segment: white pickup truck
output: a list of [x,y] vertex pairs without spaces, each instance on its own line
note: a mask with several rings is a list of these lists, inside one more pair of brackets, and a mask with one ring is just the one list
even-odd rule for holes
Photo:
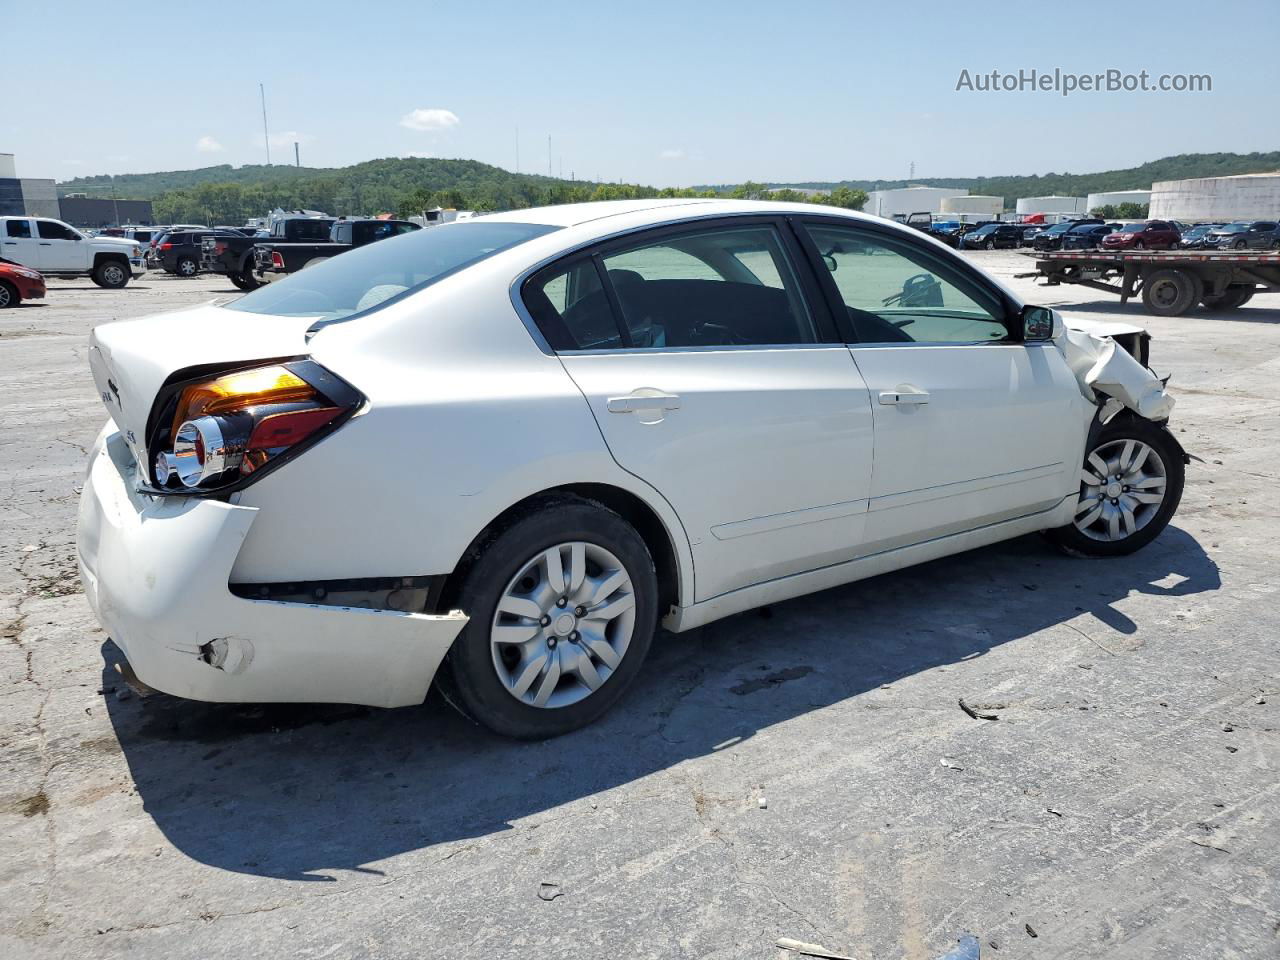
[[89,277],[102,288],[123,288],[131,278],[142,275],[146,269],[141,248],[135,241],[108,237],[90,237],[61,221],[35,217],[0,216],[0,258],[34,269],[49,277]]

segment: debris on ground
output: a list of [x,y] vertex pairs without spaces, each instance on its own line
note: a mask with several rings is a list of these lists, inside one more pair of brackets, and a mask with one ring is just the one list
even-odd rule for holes
[[1063,816],[1062,812],[1055,808],[1049,807],[1046,808],[1047,812],[1061,819]]
[[822,958],[826,960],[855,960],[855,958],[834,952],[821,945],[793,940],[788,938],[780,938],[775,942],[778,948],[806,956]]
[[564,895],[558,883],[550,882],[542,882],[539,884],[538,895],[541,900],[550,902]]
[[959,698],[958,704],[962,711],[972,719],[993,721],[999,719],[998,714],[991,712],[969,705],[964,698]]
[[1032,926],[1028,923],[1024,924],[1026,933],[1032,938],[1038,938],[1038,934]]
[[954,759],[946,756],[943,756],[940,760],[940,765],[956,771],[963,771],[964,768],[957,763]]
[[768,803],[767,798],[762,796],[758,800],[758,808],[762,810],[767,809]]
[[1190,842],[1198,846],[1224,853],[1231,853],[1228,849],[1203,841],[1193,838],[1189,838]]

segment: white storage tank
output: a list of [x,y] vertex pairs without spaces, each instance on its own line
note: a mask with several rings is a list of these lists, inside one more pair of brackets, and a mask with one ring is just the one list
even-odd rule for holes
[[920,186],[911,186],[905,188],[871,191],[863,208],[864,212],[887,218],[921,212],[940,213],[942,209],[942,201],[947,198],[967,196],[967,190],[960,188],[940,188]]
[[1158,182],[1152,186],[1150,213],[1151,218],[1190,221],[1276,220],[1280,218],[1280,172]]
[[1016,202],[1016,214],[1021,215],[1044,214],[1083,214],[1087,211],[1086,198],[1080,197],[1052,196],[1020,198]]
[[1000,197],[981,195],[968,195],[943,198],[941,202],[941,212],[945,214],[951,213],[958,214],[973,214],[992,217],[999,215],[1004,210],[1004,198]]
[[1151,190],[1128,190],[1097,193],[1088,194],[1086,209],[1091,211],[1107,205],[1116,206],[1124,203],[1149,204],[1151,197]]

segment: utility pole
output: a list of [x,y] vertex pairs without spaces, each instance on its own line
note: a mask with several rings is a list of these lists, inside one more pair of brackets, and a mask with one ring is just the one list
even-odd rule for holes
[[915,175],[915,162],[910,160],[909,167],[909,179],[914,179]]
[[265,89],[264,84],[260,82],[260,92],[262,109],[264,133],[264,144],[266,152],[266,162],[269,167],[271,165],[269,137],[266,108],[265,103]]
[[548,176],[553,178],[552,157],[552,138],[549,133],[547,138],[548,154]]
[[300,168],[300,161],[299,142],[295,140],[294,144],[295,150],[295,166]]
[[518,175],[520,168],[520,145],[519,128],[517,123],[515,130],[515,171]]

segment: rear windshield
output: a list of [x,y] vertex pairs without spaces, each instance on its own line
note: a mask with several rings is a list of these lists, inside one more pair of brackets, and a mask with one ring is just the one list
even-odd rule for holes
[[258,314],[313,317],[326,321],[341,320],[422,288],[443,277],[524,242],[560,228],[548,225],[478,220],[431,227],[358,248],[306,268],[259,289],[227,305],[229,309]]

